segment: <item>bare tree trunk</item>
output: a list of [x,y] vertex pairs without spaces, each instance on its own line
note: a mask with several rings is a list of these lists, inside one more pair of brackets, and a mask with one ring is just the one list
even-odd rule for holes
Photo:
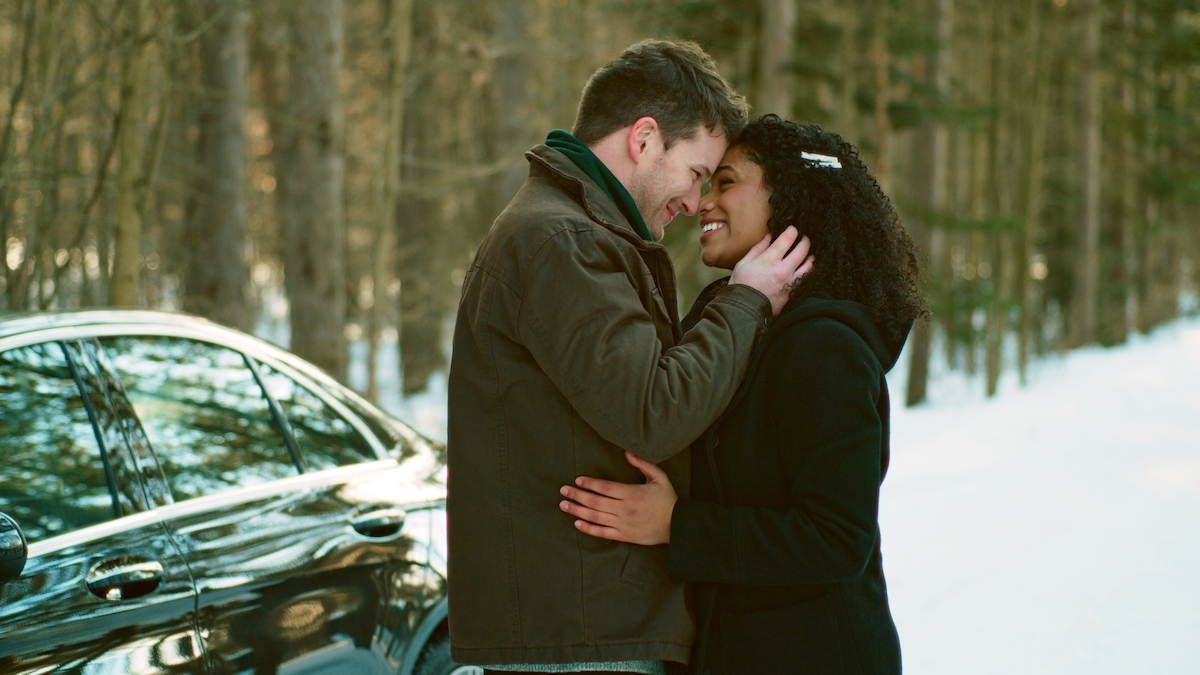
[[[1174,196],[1169,203],[1161,206],[1147,232],[1147,255],[1144,265],[1148,268],[1142,273],[1146,280],[1144,296],[1143,330],[1147,331],[1177,318],[1183,281],[1182,268],[1183,247],[1182,226],[1184,222],[1184,206],[1179,196]],[[1189,113],[1187,106],[1187,81],[1182,73],[1176,73],[1170,103],[1170,111],[1176,119],[1181,119]],[[1186,141],[1181,129],[1177,124],[1163,134],[1163,141],[1170,141],[1160,152],[1163,160],[1177,159]]]
[[[446,273],[443,256],[436,255],[437,245],[433,232],[444,238],[450,235],[450,217],[459,218],[455,194],[442,194],[446,173],[435,166],[418,169],[406,157],[404,179],[410,190],[406,192],[406,217],[399,220],[397,230],[400,244],[396,252],[396,270],[400,285],[398,304],[401,392],[405,396],[424,391],[432,375],[446,366],[442,345],[442,318],[438,301],[440,283]],[[405,149],[415,159],[456,157],[450,153],[457,149],[453,133],[454,115],[446,111],[458,111],[457,98],[448,91],[461,84],[462,76],[448,67],[443,45],[448,39],[443,32],[446,26],[457,25],[457,3],[418,3],[413,8],[413,51],[427,61],[428,74],[423,78],[415,99],[409,102],[404,130],[406,138]],[[425,187],[419,191],[411,188],[419,184]]]
[[490,12],[480,12],[477,6],[461,1],[413,4],[413,49],[429,70],[409,104],[410,114],[405,125],[406,144],[405,175],[406,187],[405,218],[400,221],[397,271],[401,285],[400,299],[402,392],[406,397],[426,389],[433,375],[444,370],[447,360],[444,338],[473,249],[494,218],[496,173],[494,122],[495,108],[493,56],[481,48],[495,38],[497,27]]
[[756,112],[760,114],[775,113],[786,119],[791,116],[794,77],[785,69],[793,54],[797,17],[796,0],[762,0],[760,9],[761,21],[761,38],[759,51],[757,101]]
[[1138,213],[1138,178],[1140,167],[1138,148],[1133,126],[1137,117],[1137,71],[1136,51],[1138,47],[1137,8],[1135,0],[1125,0],[1122,19],[1124,34],[1124,71],[1122,81],[1121,99],[1124,116],[1122,133],[1121,192],[1122,198],[1121,218],[1122,268],[1124,303],[1123,324],[1120,330],[1124,340],[1135,331],[1138,301],[1137,288],[1137,259],[1136,224]]
[[[551,13],[557,21],[550,26],[550,31],[557,33],[547,42],[565,50],[568,56],[561,72],[567,76],[550,77],[550,81],[557,85],[554,98],[559,105],[553,117],[562,120],[563,128],[568,128],[575,116],[580,93],[593,67],[589,57],[592,46],[590,42],[594,28],[591,18],[595,12],[594,7],[596,0],[575,0],[569,5],[562,5]],[[540,77],[544,80],[546,76],[544,72]]]
[[[1036,22],[1030,27],[1029,45],[1035,57],[1027,64],[1027,88],[1032,90],[1028,134],[1023,217],[1022,248],[1017,267],[1018,291],[1021,305],[1018,335],[1018,368],[1021,385],[1026,385],[1031,333],[1034,329],[1033,318],[1035,305],[1032,263],[1036,244],[1044,190],[1045,150],[1050,108],[1049,101],[1051,68],[1048,59],[1050,51],[1046,46],[1058,36],[1053,24],[1040,31]],[[1042,21],[1038,0],[1031,0],[1030,17],[1035,22]]]
[[889,192],[891,185],[890,149],[891,141],[888,112],[889,96],[889,62],[887,46],[887,0],[878,0],[876,6],[873,42],[871,49],[871,58],[874,71],[874,90],[875,106],[874,115],[876,152],[877,156],[876,165],[873,172],[877,181],[885,193]]
[[859,144],[856,100],[858,83],[857,72],[859,49],[857,32],[859,28],[859,0],[841,0],[841,66],[840,119],[837,126],[842,129],[841,135],[851,142]]
[[1010,233],[1004,232],[995,237],[993,243],[994,259],[999,272],[996,281],[998,292],[998,297],[989,308],[986,342],[985,371],[986,377],[985,392],[988,397],[994,396],[997,391],[999,378],[1003,370],[1003,345],[1008,323],[1007,302],[1011,295],[1014,273],[1013,238]]
[[[96,230],[96,239],[98,266],[98,277],[94,288],[93,305],[100,306],[107,300],[111,284],[112,258],[113,243],[112,236],[112,229],[101,224]],[[111,212],[101,214],[111,216]],[[110,211],[106,207],[105,212]]]
[[[1153,294],[1153,278],[1161,242],[1160,204],[1157,195],[1150,191],[1143,200],[1143,235],[1140,243],[1138,271],[1138,296],[1140,300],[1136,317],[1137,331],[1147,334],[1156,324],[1155,310],[1156,298]],[[1156,114],[1160,106],[1156,88],[1156,74],[1153,69],[1151,60],[1147,57],[1141,65],[1140,87],[1142,96],[1142,145],[1143,149],[1142,160],[1145,166],[1152,166],[1161,159],[1158,146],[1161,136]],[[1155,27],[1152,18],[1143,16],[1146,32],[1153,31]]]
[[[0,252],[7,259],[10,236],[11,205],[8,197],[10,184],[14,181],[17,161],[16,152],[10,159],[9,152],[13,145],[17,109],[29,84],[31,59],[37,13],[36,1],[29,0],[24,9],[23,42],[17,80],[10,93],[8,104],[8,112],[3,122],[3,130],[0,134]],[[6,310],[13,313],[25,307],[23,288],[16,272],[22,268],[5,264],[3,268],[7,301]]]
[[[992,125],[991,173],[995,213],[1002,217],[1010,217],[1014,212],[1013,185],[1016,166],[1012,159],[1013,116],[1011,98],[1011,64],[1012,56],[1010,3],[997,3],[988,9],[993,15],[992,34],[992,80],[991,101],[998,109],[996,118]],[[1007,230],[990,237],[991,261],[995,276],[994,281],[995,294],[988,308],[985,356],[985,390],[988,397],[995,395],[1003,368],[1003,345],[1008,326],[1008,304],[1012,296],[1014,258],[1012,236]]]
[[367,395],[372,400],[378,401],[377,357],[380,333],[383,324],[382,315],[387,306],[385,301],[388,273],[391,267],[395,236],[398,199],[401,181],[401,158],[403,131],[405,89],[412,33],[412,0],[388,0],[388,27],[386,44],[389,61],[389,77],[384,99],[384,118],[386,122],[382,168],[382,188],[376,212],[375,248],[372,252],[372,287],[375,298],[368,316]]
[[494,203],[495,214],[499,213],[522,185],[528,173],[528,165],[523,158],[523,153],[531,144],[530,119],[531,115],[529,84],[530,79],[529,38],[523,0],[494,0],[494,13],[496,46],[494,100],[493,110],[496,134],[494,152],[499,161],[508,167],[499,172]]
[[[979,223],[989,215],[989,188],[992,182],[991,140],[987,131],[976,131],[971,138],[971,166],[969,194],[970,218]],[[975,71],[973,76],[975,91],[974,104],[983,108],[991,107],[993,88],[993,56],[995,49],[993,30],[994,19],[984,0],[979,2],[976,14],[979,40],[974,60]],[[981,263],[986,262],[984,249],[986,244],[984,233],[976,228],[968,234],[968,268],[973,278],[965,280],[978,286],[980,282]],[[973,375],[977,373],[979,352],[978,328],[975,324],[975,308],[971,308],[972,315],[968,319],[971,323],[966,350],[966,369],[968,374]]]
[[[936,31],[938,51],[930,65],[929,78],[939,99],[943,101],[949,98],[951,42],[953,31],[953,0],[931,0],[931,12]],[[931,165],[929,175],[929,209],[937,216],[943,216],[948,209],[949,130],[943,122],[932,124],[929,135],[929,153]],[[923,401],[927,395],[933,322],[918,321],[913,330],[905,406],[913,406]],[[929,267],[926,278],[933,283],[928,285],[934,293],[941,293],[941,286],[950,282],[942,277],[948,272],[942,264],[946,249],[945,230],[930,226],[926,223],[926,238]]]
[[199,67],[203,99],[199,122],[200,132],[198,154],[203,186],[188,225],[184,283],[184,309],[232,327],[248,331],[251,322],[246,295],[249,276],[246,258],[246,223],[247,215],[245,122],[248,84],[247,11],[241,3],[224,0],[202,0],[201,24],[212,23],[201,35]]
[[291,0],[287,5],[291,45],[288,62],[288,96],[284,103],[281,160],[278,170],[278,216],[283,230],[285,286],[290,306],[291,350],[345,381],[347,353],[343,327],[346,307],[343,249],[343,117],[338,85],[343,49],[341,0]]
[[1099,247],[1102,177],[1101,173],[1102,131],[1102,69],[1100,61],[1101,45],[1101,5],[1099,0],[1089,0],[1085,7],[1082,57],[1083,79],[1083,104],[1081,125],[1084,131],[1083,146],[1083,164],[1082,217],[1075,242],[1074,287],[1072,293],[1072,321],[1069,331],[1068,346],[1075,347],[1095,342],[1097,335],[1097,318],[1099,299]]
[[130,32],[122,75],[120,94],[121,118],[118,152],[119,165],[116,177],[116,225],[114,235],[113,271],[110,285],[109,304],[113,306],[136,306],[138,302],[139,280],[139,261],[142,233],[142,193],[144,178],[144,160],[145,144],[144,121],[146,109],[144,89],[146,46],[145,24],[149,15],[149,0],[135,0],[131,9]]

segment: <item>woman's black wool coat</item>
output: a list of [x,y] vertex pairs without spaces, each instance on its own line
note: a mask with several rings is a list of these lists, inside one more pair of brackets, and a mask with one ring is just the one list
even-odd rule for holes
[[[762,340],[745,380],[726,412],[692,447],[693,473],[690,497],[678,501],[673,512],[669,550],[671,577],[694,582],[698,632],[692,660],[695,675],[773,675],[789,673],[892,675],[902,672],[898,637],[889,609],[880,550],[877,496],[888,465],[888,396],[884,374],[896,363],[903,342],[885,340],[861,303],[810,297],[790,304]],[[704,293],[687,319],[695,320],[703,309]]]

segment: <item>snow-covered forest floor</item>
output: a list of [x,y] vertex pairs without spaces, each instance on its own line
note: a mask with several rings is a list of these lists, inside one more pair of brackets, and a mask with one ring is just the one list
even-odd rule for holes
[[[881,521],[885,566],[893,612],[900,632],[906,672],[918,675],[1158,673],[1200,673],[1200,319],[1179,322],[1118,348],[1081,350],[1040,362],[1023,390],[1011,379],[1003,381],[997,398],[983,400],[981,383],[950,374],[937,379],[928,405],[893,411],[891,468],[882,490]],[[890,385],[894,400],[902,395],[903,372]]]

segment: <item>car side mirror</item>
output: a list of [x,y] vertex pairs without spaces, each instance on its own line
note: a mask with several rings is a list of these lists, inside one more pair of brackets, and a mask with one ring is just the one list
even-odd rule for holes
[[23,570],[28,557],[28,549],[27,542],[23,533],[16,521],[6,514],[0,513],[0,586],[18,578]]

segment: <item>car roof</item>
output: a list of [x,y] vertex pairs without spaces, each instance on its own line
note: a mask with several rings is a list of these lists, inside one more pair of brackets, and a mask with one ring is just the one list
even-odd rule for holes
[[82,327],[91,325],[121,323],[182,326],[202,328],[222,327],[206,319],[188,314],[164,311],[120,309],[85,309],[66,311],[30,312],[5,315],[0,315],[0,338],[53,328],[70,327]]
[[[255,348],[292,367],[324,386],[336,388],[355,400],[355,404],[370,410],[382,411],[355,392],[341,385],[331,376],[315,365],[277,345],[241,331],[221,325],[201,317],[178,312],[129,309],[87,309],[81,310],[18,313],[0,316],[0,342],[10,337],[50,330],[95,327],[110,325],[137,326],[153,330],[157,328],[184,330],[211,337],[219,337],[226,345],[241,350]],[[405,425],[406,433],[416,433]]]
[[201,317],[178,312],[129,309],[86,309],[68,311],[34,312],[6,315],[0,315],[0,340],[19,335],[64,328],[86,328],[111,325],[139,326],[152,329],[156,327],[182,329],[219,337],[235,348],[244,349],[249,345],[269,353],[273,357],[285,362],[327,385],[336,385],[336,381],[321,369],[281,347],[244,332],[218,324]]

